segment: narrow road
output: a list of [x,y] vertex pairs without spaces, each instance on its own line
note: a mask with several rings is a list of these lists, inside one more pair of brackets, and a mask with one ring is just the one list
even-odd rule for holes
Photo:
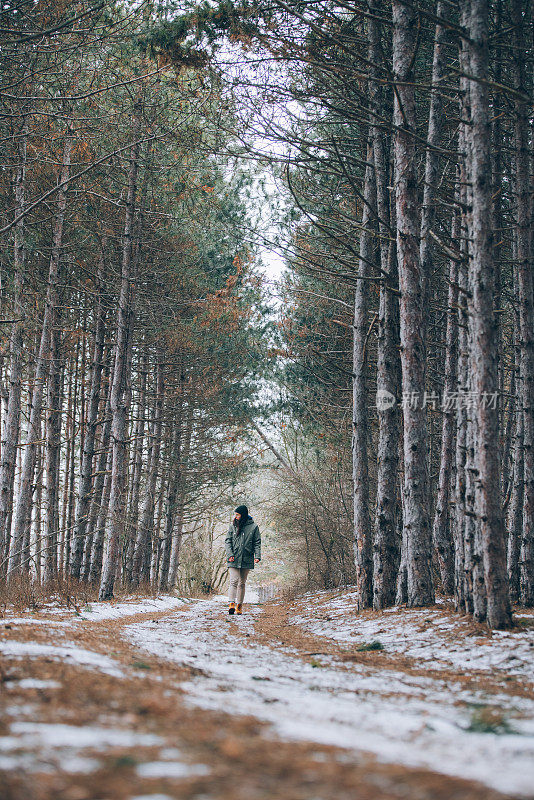
[[294,609],[289,603],[248,604],[243,618],[228,617],[224,598],[193,601],[166,598],[131,604],[96,604],[77,613],[53,610],[0,621],[0,679],[3,685],[0,737],[0,782],[3,800],[193,800],[380,800],[411,797],[420,800],[484,800],[534,796],[534,740],[525,718],[534,717],[531,697],[492,693],[493,704],[516,704],[524,733],[482,733],[469,729],[470,714],[484,692],[461,680],[415,669],[409,659],[385,652],[359,653],[311,633],[292,621]]
[[[226,710],[252,716],[271,724],[282,739],[311,741],[371,753],[385,762],[428,768],[444,774],[476,780],[501,791],[534,795],[534,728],[528,722],[520,733],[489,734],[471,729],[472,710],[489,700],[485,692],[466,689],[462,683],[403,671],[401,658],[389,666],[372,666],[372,657],[365,663],[346,662],[328,653],[322,640],[305,640],[307,648],[316,644],[317,652],[280,641],[272,635],[272,617],[285,616],[282,604],[270,603],[271,626],[264,624],[262,606],[251,606],[242,618],[227,616],[224,600],[199,601],[163,620],[128,627],[124,633],[140,648],[176,663],[201,669],[202,674],[183,685],[189,702],[204,709]],[[534,720],[534,702],[524,697],[512,699],[530,721]],[[491,697],[491,702],[504,704],[509,712],[511,697]]]

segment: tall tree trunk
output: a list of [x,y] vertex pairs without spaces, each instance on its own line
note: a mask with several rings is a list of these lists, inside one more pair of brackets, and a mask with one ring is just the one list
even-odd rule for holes
[[[487,601],[483,563],[483,544],[481,527],[477,523],[476,511],[478,478],[477,453],[478,444],[477,437],[477,422],[475,409],[469,405],[468,410],[467,438],[466,487],[465,550],[465,565],[469,591],[466,587],[466,597],[468,601],[467,610],[472,613],[476,621],[481,622],[486,621],[487,607]],[[476,391],[472,373],[470,369],[470,392],[475,395]]]
[[465,292],[467,284],[467,266],[465,260],[459,265],[458,282],[459,286],[458,309],[459,334],[458,341],[458,363],[457,368],[458,378],[459,402],[457,412],[456,431],[454,504],[454,518],[453,522],[455,559],[454,566],[455,588],[455,607],[457,611],[463,610],[466,602],[465,595],[465,541],[464,534],[466,513],[466,486],[467,410],[465,405],[461,400],[467,390],[467,361],[468,357],[467,340],[467,298]]
[[163,536],[162,541],[163,552],[158,583],[160,591],[168,591],[168,585],[172,545],[172,537],[176,512],[176,502],[180,476],[179,465],[179,450],[180,446],[181,432],[178,426],[176,426],[173,442],[169,448],[168,470],[172,473],[168,482],[164,512]]
[[169,581],[171,570],[171,560],[173,548],[173,534],[175,529],[176,513],[176,506],[181,479],[182,463],[181,465],[183,430],[183,384],[180,380],[180,394],[174,416],[171,418],[174,431],[172,446],[170,449],[169,466],[171,477],[169,481],[165,512],[164,535],[163,541],[164,551],[159,582],[160,591],[166,591],[174,586]]
[[487,83],[489,62],[488,45],[489,0],[470,0],[470,38],[468,44],[471,80],[470,92],[471,98],[470,155],[473,192],[471,222],[472,258],[470,266],[471,283],[473,290],[473,341],[472,358],[474,385],[476,396],[477,447],[476,456],[478,476],[476,491],[476,511],[482,549],[487,605],[487,619],[492,628],[501,628],[511,626],[511,613],[507,582],[505,542],[500,487],[500,472],[498,438],[498,407],[491,401],[498,393],[497,344],[495,318],[493,303],[494,278],[492,232],[492,209],[489,99]]
[[132,134],[135,144],[131,147],[124,232],[120,291],[114,361],[110,393],[112,456],[109,512],[106,523],[105,551],[99,593],[99,600],[106,600],[112,597],[119,556],[119,542],[124,523],[124,507],[126,486],[127,448],[127,423],[130,398],[130,376],[127,371],[133,326],[133,314],[131,293],[133,244],[132,237],[134,226],[139,154],[140,148],[138,137],[141,121],[140,110],[135,108]]
[[[474,511],[468,498],[468,462],[468,454],[470,427],[470,410],[466,401],[469,396],[470,381],[469,362],[470,344],[469,340],[470,330],[469,300],[470,296],[468,268],[469,258],[469,236],[468,213],[471,203],[470,189],[471,181],[470,177],[469,138],[467,133],[470,117],[470,106],[469,81],[463,75],[460,79],[460,124],[458,138],[458,150],[460,157],[458,167],[458,205],[460,209],[460,247],[462,259],[458,269],[458,362],[457,366],[458,402],[456,432],[454,511],[455,591],[455,610],[472,612],[472,559],[471,528]],[[469,67],[465,40],[460,40],[458,57],[461,70],[467,75]],[[467,8],[461,10],[461,25],[467,29],[468,19]]]
[[361,223],[359,279],[356,287],[354,305],[353,350],[352,454],[354,507],[354,552],[358,601],[359,608],[368,608],[372,606],[372,537],[369,507],[368,434],[367,356],[366,351],[368,323],[368,288],[366,279],[369,275],[373,256],[373,233],[371,226],[376,195],[372,148],[368,144],[367,153],[367,165],[365,174],[364,203]]
[[[440,85],[445,75],[447,30],[439,22],[435,29],[432,75],[432,85],[427,138],[428,146],[426,154],[421,227],[420,256],[422,278],[424,283],[425,307],[429,299],[429,276],[433,273],[432,240],[431,235],[435,217],[435,200],[440,160],[438,149],[440,144],[443,125],[443,108]],[[449,491],[452,467],[452,453],[455,408],[445,410],[442,427],[441,454],[438,493],[432,535],[433,545],[437,555],[443,589],[449,595],[453,590],[453,552],[449,520]],[[450,267],[453,284],[449,283],[447,323],[444,395],[450,397],[455,388],[455,337],[456,329],[453,316],[457,300],[457,265],[453,260]],[[438,20],[446,15],[444,5],[440,0],[435,8]],[[457,238],[459,230],[452,230],[453,242]]]
[[[404,481],[399,482],[399,495],[397,505],[396,519],[398,520],[397,526],[400,534],[401,546],[400,560],[396,584],[396,597],[395,602],[397,606],[408,603],[407,577],[407,552],[408,548],[407,541],[407,531],[404,522],[404,511],[405,507],[404,498]],[[404,475],[404,456],[402,447],[400,447],[400,458],[401,462],[400,467],[401,475]],[[402,432],[400,432],[400,439],[402,436]]]
[[[493,253],[495,272],[494,307],[496,312],[499,381],[499,438],[501,470],[501,496],[505,499],[509,480],[509,452],[510,442],[505,433],[511,433],[510,425],[505,425],[505,363],[503,357],[502,296],[502,272],[501,267],[504,223],[503,216],[503,151],[502,144],[504,132],[502,124],[503,120],[503,98],[497,91],[492,98],[492,114],[491,127],[492,145],[491,149],[492,163],[492,228],[494,232]],[[503,84],[503,50],[499,47],[495,51],[493,71],[496,83]],[[502,0],[495,0],[493,4],[493,25],[495,30],[502,30],[503,23],[502,10]],[[508,414],[508,421],[512,415]]]
[[66,369],[66,376],[68,379],[68,386],[66,406],[66,415],[65,436],[66,442],[63,475],[63,487],[61,507],[61,521],[59,525],[58,538],[59,553],[58,554],[58,573],[63,576],[63,570],[67,545],[67,522],[69,491],[69,483],[72,466],[72,455],[73,457],[71,442],[74,429],[74,416],[75,412],[73,400],[74,366],[77,357],[71,354],[68,366]]
[[510,598],[512,602],[519,602],[520,596],[520,553],[522,529],[525,478],[524,477],[524,452],[523,448],[524,434],[523,428],[524,420],[521,399],[518,398],[516,413],[514,440],[513,477],[513,484],[508,513],[507,569],[509,582]]
[[140,522],[135,545],[132,580],[134,585],[150,581],[151,557],[151,547],[155,522],[154,517],[155,512],[156,488],[158,473],[161,444],[163,393],[163,368],[160,355],[157,361],[157,373],[156,396],[153,421],[150,430],[149,460],[144,497],[140,517]]
[[[514,425],[516,416],[518,412],[516,406],[516,400],[518,380],[516,375],[517,369],[518,357],[516,352],[517,348],[513,347],[512,362],[510,367],[509,392],[508,402],[504,406],[505,415],[506,421],[503,434],[504,440],[502,451],[502,479],[501,483],[502,487],[503,505],[505,510],[507,509],[511,494],[513,481],[511,474],[512,464],[512,448],[514,437]],[[505,390],[506,382],[503,378],[500,382],[503,394]],[[517,341],[517,339],[514,331],[514,340]],[[504,367],[502,371],[504,374]]]
[[[9,525],[13,493],[17,448],[20,431],[22,356],[23,334],[23,320],[22,293],[24,278],[25,248],[24,243],[24,220],[20,219],[15,225],[13,250],[14,284],[13,312],[15,321],[12,326],[10,340],[9,379],[9,388],[6,417],[2,432],[2,444],[0,458],[0,577],[6,574],[10,535]],[[20,217],[25,208],[26,165],[27,161],[27,124],[24,120],[18,148],[19,154],[19,165],[15,178],[15,218]]]
[[58,577],[58,546],[59,512],[60,455],[61,441],[61,385],[60,344],[59,315],[56,310],[54,314],[54,322],[51,336],[50,359],[47,399],[48,407],[46,411],[46,440],[45,457],[46,479],[45,547],[45,557],[43,579],[45,585]]
[[412,607],[434,603],[431,566],[431,540],[427,464],[426,410],[424,406],[425,370],[426,310],[424,306],[425,277],[422,273],[419,249],[420,219],[417,186],[415,143],[416,123],[413,63],[415,55],[417,21],[413,6],[393,0],[393,71],[395,84],[394,119],[395,128],[394,145],[397,239],[400,297],[400,327],[402,382],[404,410],[404,525],[406,529],[408,605]]
[[140,374],[140,382],[137,409],[137,418],[134,431],[134,443],[132,461],[132,474],[128,524],[129,528],[125,568],[125,577],[126,583],[132,583],[134,554],[139,525],[139,510],[145,434],[145,423],[147,405],[146,401],[148,366],[148,359],[145,345],[139,370]]
[[[515,163],[516,167],[515,184],[517,225],[516,229],[517,281],[519,308],[520,374],[520,386],[523,414],[523,471],[524,477],[522,529],[520,559],[520,602],[526,606],[534,606],[534,311],[533,304],[534,296],[533,283],[534,255],[532,248],[530,227],[532,219],[533,196],[532,191],[529,158],[529,108],[526,101],[517,99],[515,105]],[[514,60],[516,87],[519,92],[527,94],[525,67],[527,53],[524,41],[524,33],[527,21],[523,14],[523,4],[521,0],[512,0],[512,10],[514,29]]]
[[[457,323],[456,319],[458,302],[458,262],[451,258],[449,268],[449,280],[447,306],[446,348],[444,369],[445,373],[443,390],[444,402],[441,441],[441,451],[437,498],[432,535],[434,548],[437,554],[443,591],[448,595],[453,594],[455,581],[454,553],[452,543],[451,517],[449,507],[451,485],[454,461],[454,443],[457,407],[454,401],[457,382]],[[459,214],[455,213],[451,235],[453,243],[459,240],[460,233]]]
[[110,388],[109,386],[106,402],[100,447],[100,452],[91,509],[89,529],[92,537],[91,548],[86,555],[86,579],[93,585],[99,584],[102,568],[105,529],[111,484],[111,465],[112,461],[111,430]]
[[70,434],[67,442],[67,446],[70,453],[69,460],[69,469],[65,479],[66,502],[66,522],[64,529],[65,555],[61,565],[62,575],[68,575],[71,555],[73,521],[74,523],[75,497],[76,457],[76,440],[78,401],[80,353],[81,345],[79,338],[76,345],[72,386],[72,411],[70,417]]
[[69,131],[66,136],[63,153],[56,212],[48,277],[47,290],[38,356],[36,365],[28,431],[28,438],[25,446],[16,515],[13,522],[13,535],[8,569],[9,577],[15,576],[23,566],[21,562],[23,539],[30,512],[35,465],[36,443],[40,434],[40,420],[42,407],[44,384],[47,368],[54,308],[53,303],[59,273],[66,205],[66,192],[70,169],[72,138]]
[[[42,552],[43,548],[42,529],[42,493],[43,483],[42,478],[37,482],[35,493],[35,505],[34,524],[33,528],[34,532],[34,542],[33,554],[35,569],[35,578],[37,583],[40,584],[42,580]],[[42,454],[41,437],[37,444],[36,459],[37,470],[42,474],[43,469],[42,458]]]
[[[428,121],[427,140],[428,144],[425,161],[425,172],[421,218],[420,259],[422,277],[425,293],[425,302],[428,302],[429,280],[433,266],[431,232],[434,224],[436,204],[435,198],[438,181],[438,173],[440,162],[440,156],[438,150],[440,144],[443,125],[443,106],[441,96],[440,84],[445,76],[446,66],[446,51],[447,29],[438,23],[435,29],[432,74],[432,84],[431,97]],[[436,7],[436,15],[438,19],[445,17],[445,5],[439,0]]]
[[[469,362],[466,381],[466,442],[465,487],[464,544],[464,568],[465,572],[464,595],[465,606],[467,613],[473,614],[478,621],[484,621],[486,613],[486,603],[480,534],[480,529],[476,523],[476,482],[478,471],[476,462],[477,432],[476,412],[473,403],[468,400],[476,395],[472,366]],[[474,327],[472,272],[468,274],[468,292],[467,297],[468,319],[467,345],[469,354],[473,354]]]
[[105,326],[105,314],[102,294],[103,288],[105,239],[101,243],[101,251],[99,267],[97,278],[97,306],[95,312],[96,319],[94,344],[92,362],[85,434],[82,454],[80,479],[77,496],[70,566],[70,573],[71,577],[78,579],[80,575],[90,504],[92,484],[92,473],[100,399],[104,344]]
[[160,573],[163,554],[163,540],[161,536],[161,524],[163,516],[163,499],[165,495],[166,488],[165,483],[165,476],[162,476],[159,482],[159,491],[156,491],[155,514],[152,535],[152,556],[150,568],[150,584],[153,591],[157,591],[158,584],[158,580]]
[[[377,412],[379,429],[377,455],[377,484],[373,547],[373,608],[380,609],[395,602],[396,580],[398,565],[398,548],[395,513],[398,486],[400,371],[398,330],[398,280],[395,242],[391,239],[390,201],[386,146],[383,133],[378,123],[382,113],[383,101],[379,91],[378,65],[381,61],[380,30],[377,20],[372,18],[368,20],[369,32],[369,59],[372,65],[369,86],[372,137],[376,184],[377,209],[379,220],[381,277],[379,307],[377,354]],[[379,8],[370,4],[370,11],[377,16]]]
[[193,427],[193,408],[190,400],[184,413],[186,419],[180,455],[179,474],[179,489],[175,523],[173,528],[171,558],[169,572],[169,588],[172,590],[176,586],[183,530],[184,518],[184,507],[186,495],[186,471],[188,466]]

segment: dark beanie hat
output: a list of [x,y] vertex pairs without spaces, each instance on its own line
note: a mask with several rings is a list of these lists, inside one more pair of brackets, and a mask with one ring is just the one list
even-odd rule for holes
[[235,513],[239,513],[240,514],[243,521],[245,521],[248,517],[248,507],[245,505],[240,505],[235,509]]

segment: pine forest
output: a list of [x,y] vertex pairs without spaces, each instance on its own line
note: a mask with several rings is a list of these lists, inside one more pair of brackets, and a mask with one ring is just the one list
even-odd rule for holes
[[[69,770],[67,748],[96,748],[97,744],[39,744],[21,716],[0,723],[0,795],[7,800],[133,800],[137,797],[297,800],[416,797],[432,799],[534,797],[534,673],[532,669],[534,586],[534,11],[531,0],[7,0],[0,5],[0,624],[0,684],[62,682],[62,711],[39,697],[38,724],[105,725],[106,695],[141,738],[108,746],[105,765]],[[151,735],[173,746],[173,730],[187,758],[140,756]],[[170,676],[196,682],[189,704],[163,699]],[[309,701],[292,696],[286,681],[319,682]],[[283,749],[258,729],[273,724]],[[338,752],[360,753],[349,765]]]

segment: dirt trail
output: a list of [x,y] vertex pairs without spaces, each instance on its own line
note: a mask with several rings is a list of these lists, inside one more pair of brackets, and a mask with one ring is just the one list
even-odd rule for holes
[[[264,613],[232,621],[219,610],[196,604],[179,611],[149,612],[113,620],[76,622],[61,628],[61,617],[46,624],[11,625],[0,620],[0,643],[29,643],[71,649],[72,654],[90,652],[114,664],[119,674],[109,674],[57,656],[54,651],[34,657],[1,656],[2,714],[0,733],[0,793],[2,800],[126,800],[149,797],[209,800],[328,800],[379,800],[408,797],[412,800],[492,800],[514,796],[501,794],[475,782],[445,776],[429,770],[380,763],[371,755],[315,742],[280,740],[268,723],[253,716],[236,715],[191,705],[184,694],[193,680],[197,686],[211,680],[200,650],[198,658],[171,660],[165,652],[150,652],[131,642],[132,630],[181,631],[184,619],[194,620],[198,608],[198,629],[217,630],[245,652],[253,647],[292,647],[295,659],[309,660],[319,644],[317,638],[289,630],[280,605],[266,605]],[[230,690],[223,700],[229,709],[236,701]],[[258,676],[257,687],[265,686],[267,676]]]

